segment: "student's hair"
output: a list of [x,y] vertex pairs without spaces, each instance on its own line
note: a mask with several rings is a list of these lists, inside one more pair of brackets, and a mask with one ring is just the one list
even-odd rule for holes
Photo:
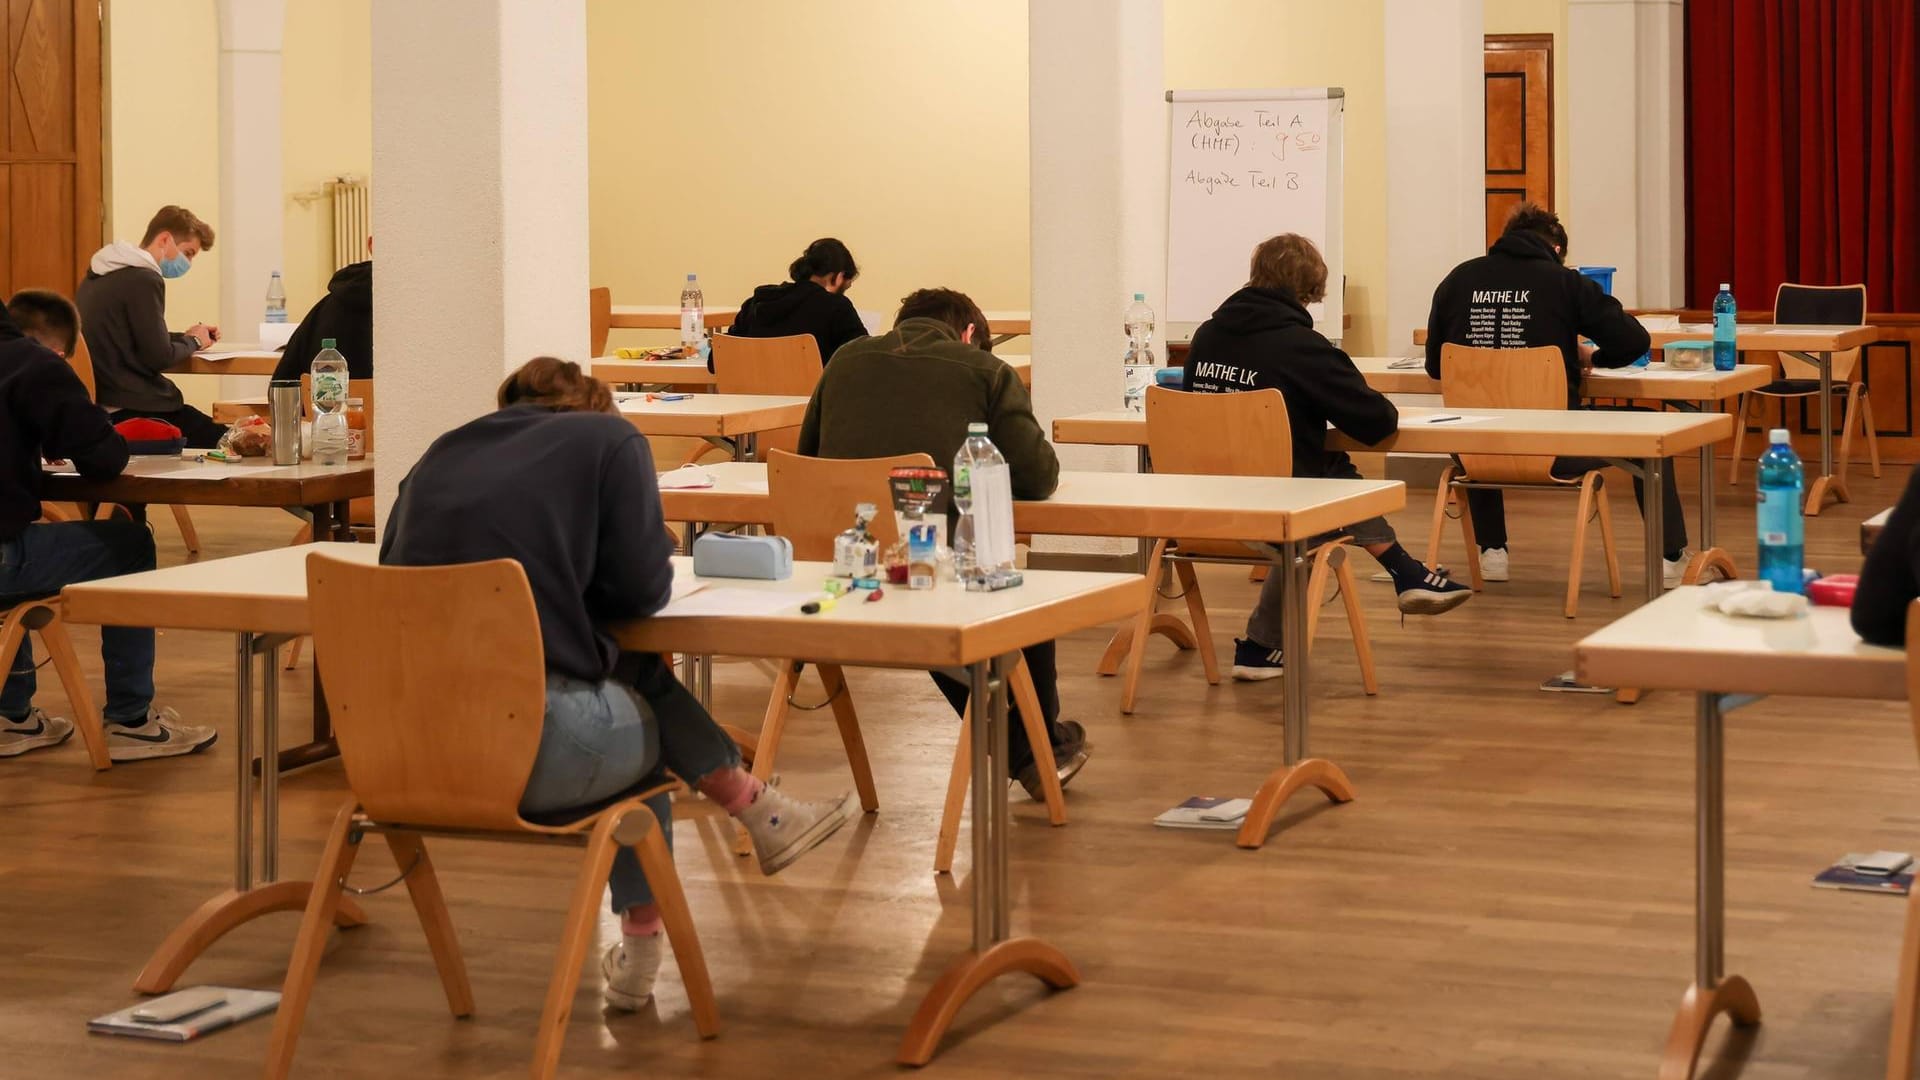
[[964,333],[968,324],[974,327],[973,344],[985,351],[991,351],[991,330],[985,315],[973,300],[965,294],[948,288],[927,288],[914,291],[903,299],[895,320],[895,325],[912,318],[931,318],[952,327],[956,335]]
[[507,377],[500,385],[497,396],[498,407],[503,409],[518,404],[541,405],[558,411],[615,412],[612,393],[605,384],[582,371],[577,363],[547,356],[533,358]]
[[212,227],[185,208],[175,205],[169,205],[161,208],[150,221],[141,243],[142,248],[152,244],[157,237],[163,233],[171,234],[177,242],[190,236],[198,239],[202,250],[210,250],[214,245],[215,235]]
[[858,276],[858,267],[848,247],[838,239],[822,238],[811,243],[803,254],[790,265],[789,271],[791,280],[796,282],[808,280],[813,277],[844,274],[850,282]]
[[80,316],[74,304],[64,296],[48,290],[30,289],[17,292],[7,303],[7,313],[22,333],[55,348],[64,356],[72,356],[76,349],[80,330]]
[[1255,248],[1250,262],[1249,285],[1260,288],[1282,288],[1288,290],[1303,304],[1314,303],[1324,299],[1328,273],[1323,257],[1311,240],[1294,233],[1286,233],[1269,238]]
[[1533,202],[1521,202],[1509,213],[1503,228],[1502,236],[1518,233],[1532,234],[1548,242],[1555,250],[1562,263],[1568,248],[1568,234],[1556,213]]

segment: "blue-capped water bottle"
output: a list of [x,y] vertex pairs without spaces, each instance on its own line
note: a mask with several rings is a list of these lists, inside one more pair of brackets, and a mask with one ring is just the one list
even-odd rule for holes
[[1737,306],[1729,283],[1723,283],[1713,302],[1713,368],[1718,371],[1733,371],[1737,365],[1736,330]]
[[1770,582],[1775,592],[1800,593],[1804,591],[1803,569],[1804,555],[1803,500],[1804,479],[1802,463],[1788,441],[1788,431],[1774,428],[1769,435],[1770,446],[1759,459],[1757,486],[1757,513],[1758,565],[1760,579]]

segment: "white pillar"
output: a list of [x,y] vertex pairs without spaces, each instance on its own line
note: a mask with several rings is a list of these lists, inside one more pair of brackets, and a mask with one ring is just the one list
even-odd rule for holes
[[586,21],[583,0],[383,0],[373,5],[373,162],[380,186],[373,204],[378,266],[374,313],[380,389],[378,412],[378,504],[383,521],[404,475],[436,436],[491,409],[502,375],[538,354],[588,362],[588,309]]
[[1617,266],[1613,293],[1631,308],[1679,305],[1684,294],[1684,33],[1682,0],[1568,0],[1567,71],[1569,162],[1564,215],[1574,262]]
[[[217,214],[213,219],[221,278],[219,317],[224,336],[237,343],[256,340],[271,272],[281,268],[284,228],[281,148],[282,52],[285,13],[284,0],[218,0],[218,149],[220,192]],[[232,378],[222,378],[222,393],[239,391]]]
[[1385,31],[1387,286],[1387,351],[1410,349],[1412,329],[1425,326],[1434,287],[1460,261],[1484,253],[1485,224],[1484,103],[1484,49],[1482,0],[1385,0]]
[[[1123,312],[1133,292],[1146,292],[1165,322],[1166,128],[1162,0],[1049,0],[1029,5],[1029,119],[1033,345],[1035,409],[1044,428],[1058,416],[1122,406]],[[1110,448],[1060,446],[1064,468],[1132,470],[1134,454]],[[1132,544],[1052,538],[1038,545],[1051,550],[1128,551]]]

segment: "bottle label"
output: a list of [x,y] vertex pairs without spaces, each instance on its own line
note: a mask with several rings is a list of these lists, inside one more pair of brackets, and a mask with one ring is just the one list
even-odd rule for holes
[[327,371],[313,374],[311,381],[313,402],[316,409],[335,411],[344,405],[346,392],[345,380],[339,372]]
[[1803,544],[1804,527],[1799,488],[1764,489],[1758,493],[1757,528],[1759,543],[1764,546],[1798,546]]

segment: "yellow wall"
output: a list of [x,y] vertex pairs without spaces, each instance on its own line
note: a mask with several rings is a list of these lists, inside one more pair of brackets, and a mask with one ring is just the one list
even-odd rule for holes
[[286,192],[283,277],[288,293],[290,318],[296,320],[322,296],[333,269],[331,213],[327,198],[305,198],[322,195],[322,184],[339,175],[369,176],[371,172],[371,81],[370,0],[288,0],[283,55],[283,109],[282,168]]

